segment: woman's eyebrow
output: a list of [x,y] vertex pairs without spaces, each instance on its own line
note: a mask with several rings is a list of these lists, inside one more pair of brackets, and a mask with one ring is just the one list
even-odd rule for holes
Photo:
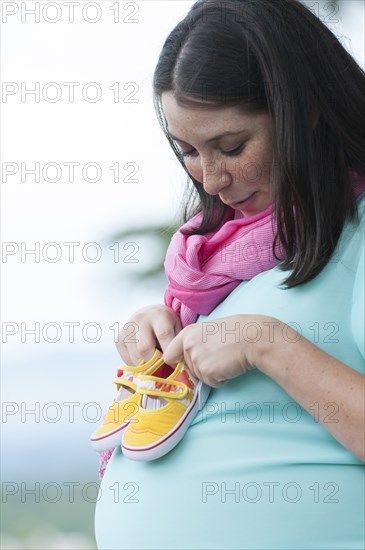
[[[207,143],[218,140],[225,136],[230,135],[236,135],[244,133],[242,132],[247,132],[247,130],[239,130],[241,131],[233,132],[227,131],[209,139],[208,141],[207,139]],[[185,141],[169,133],[169,135],[173,140],[180,141],[186,143]]]

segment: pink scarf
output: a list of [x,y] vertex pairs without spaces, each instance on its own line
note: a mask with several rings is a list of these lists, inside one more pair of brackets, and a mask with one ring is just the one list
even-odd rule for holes
[[[169,284],[164,295],[165,304],[173,309],[180,317],[183,327],[195,322],[198,314],[207,315],[244,280],[249,280],[258,274],[276,266],[281,261],[275,259],[272,253],[272,246],[276,227],[274,223],[273,207],[271,204],[267,209],[247,218],[242,217],[233,219],[234,213],[232,208],[228,214],[228,221],[223,222],[219,228],[213,232],[203,235],[184,235],[181,230],[197,228],[203,214],[198,213],[179,229],[173,236],[168,248],[164,265]],[[365,178],[353,171],[351,175],[355,196],[358,197],[365,189]],[[283,250],[278,244],[274,251],[279,258],[283,258]]]
[[[180,228],[173,236],[166,254],[165,269],[169,284],[164,295],[165,304],[173,309],[180,317],[183,327],[195,321],[198,314],[207,315],[235,288],[244,280],[249,280],[258,274],[275,266],[280,261],[273,258],[272,245],[274,237],[273,214],[273,207],[271,204],[267,209],[247,218],[229,219],[215,231],[204,235],[184,235],[181,230],[197,228],[203,214],[199,213]],[[230,209],[229,218],[234,217],[234,210]],[[276,253],[280,258],[280,249],[276,247]]]

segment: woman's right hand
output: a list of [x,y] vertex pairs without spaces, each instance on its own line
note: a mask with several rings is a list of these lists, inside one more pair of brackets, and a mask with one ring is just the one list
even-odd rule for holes
[[168,345],[182,329],[181,323],[178,315],[170,308],[162,304],[159,304],[145,307],[134,313],[123,326],[119,333],[118,340],[116,343],[117,349],[126,365],[137,365],[142,360],[148,361],[152,356],[157,346],[164,352]]

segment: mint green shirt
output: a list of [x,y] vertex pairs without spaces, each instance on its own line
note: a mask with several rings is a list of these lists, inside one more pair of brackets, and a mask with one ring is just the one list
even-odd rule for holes
[[[365,484],[363,463],[337,441],[318,421],[319,404],[313,402],[313,416],[307,412],[274,381],[257,370],[253,370],[212,391],[204,408],[198,415],[177,447],[160,459],[145,463],[128,460],[117,448],[106,470],[96,508],[96,536],[99,550],[126,549],[244,549],[359,550],[364,548]],[[364,251],[365,197],[364,193],[358,201],[361,224],[347,223],[330,262],[314,280],[289,290],[278,288],[289,273],[273,268],[241,284],[207,317],[200,317],[199,322],[242,313],[269,315],[287,323],[326,352],[357,371],[364,373]],[[326,423],[336,422],[340,405],[328,397]]]

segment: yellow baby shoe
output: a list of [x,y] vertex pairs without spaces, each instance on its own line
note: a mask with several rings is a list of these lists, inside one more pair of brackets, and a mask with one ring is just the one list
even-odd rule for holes
[[121,441],[122,431],[126,428],[137,411],[141,395],[136,393],[136,376],[140,373],[144,372],[149,369],[161,358],[162,354],[157,348],[151,359],[147,362],[141,361],[138,366],[123,366],[117,372],[117,376],[114,382],[117,388],[117,393],[112,404],[109,408],[104,418],[103,423],[98,429],[91,434],[90,439],[93,449],[99,452],[110,450],[120,445]]
[[121,450],[128,458],[140,461],[147,461],[159,458],[174,448],[180,441],[197,414],[203,407],[208,397],[211,388],[193,376],[181,361],[174,369],[165,363],[162,356],[150,369],[137,376],[135,380],[137,387],[136,392],[140,397],[138,409],[127,429],[123,433]]

